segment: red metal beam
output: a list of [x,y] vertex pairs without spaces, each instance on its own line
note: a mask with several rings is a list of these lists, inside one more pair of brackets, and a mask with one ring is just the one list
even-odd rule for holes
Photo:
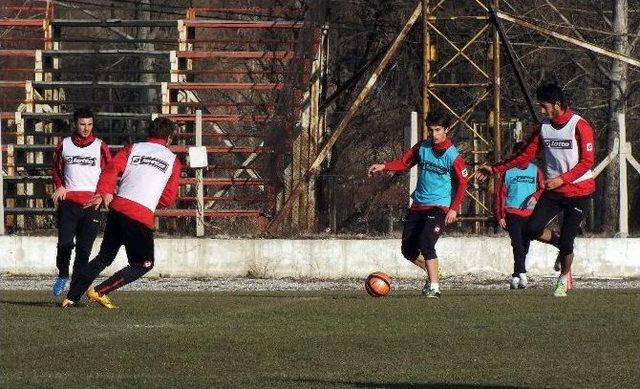
[[13,49],[7,49],[3,50],[0,50],[0,57],[35,57],[35,50]]
[[26,84],[26,81],[8,81],[0,80],[0,88],[24,88]]
[[173,82],[168,84],[168,88],[172,90],[282,90],[284,87],[284,83],[193,83]]
[[44,27],[44,19],[0,19],[0,26],[3,27]]

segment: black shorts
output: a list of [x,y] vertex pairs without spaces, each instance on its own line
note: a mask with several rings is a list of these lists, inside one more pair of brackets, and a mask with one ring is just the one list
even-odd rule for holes
[[441,208],[435,207],[425,211],[408,209],[403,230],[401,251],[404,257],[412,262],[419,257],[420,252],[426,260],[436,259],[437,255],[435,249],[435,245],[445,225],[445,213]]
[[108,214],[102,243],[99,255],[107,259],[113,260],[121,246],[124,244],[129,264],[148,268],[153,267],[154,261],[154,245],[153,230],[141,223],[119,212],[111,210]]
[[574,240],[578,233],[580,224],[586,215],[588,209],[590,196],[570,197],[564,197],[552,191],[544,191],[536,205],[532,215],[529,220],[527,230],[527,236],[532,240],[540,237],[547,226],[556,215],[561,214],[562,225],[560,231],[559,244],[559,250],[562,255],[572,254],[573,250]]

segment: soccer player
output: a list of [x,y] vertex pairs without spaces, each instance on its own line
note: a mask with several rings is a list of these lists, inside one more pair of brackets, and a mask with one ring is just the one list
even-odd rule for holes
[[[538,88],[536,92],[541,112],[546,118],[537,125],[524,148],[520,153],[505,162],[481,167],[477,175],[480,180],[485,180],[492,173],[502,173],[513,167],[525,165],[535,157],[539,150],[543,153],[546,177],[544,191],[536,205],[527,227],[527,237],[558,246],[561,266],[560,273],[553,294],[557,297],[566,297],[567,277],[574,258],[574,241],[586,212],[589,199],[595,191],[595,180],[591,169],[594,165],[595,153],[593,130],[587,122],[569,108],[563,90],[555,84],[546,84]],[[562,226],[558,235],[547,227],[548,223],[561,212]]]
[[447,136],[450,125],[450,119],[442,114],[430,114],[426,123],[432,139],[422,141],[416,144],[399,159],[389,162],[371,165],[368,170],[369,177],[381,171],[405,171],[418,164],[418,180],[415,191],[411,194],[412,202],[407,212],[402,237],[401,251],[404,257],[427,272],[428,277],[422,292],[429,298],[440,298],[438,257],[435,249],[435,245],[445,225],[455,222],[468,182],[468,175],[465,164],[458,151]]
[[98,232],[100,215],[96,209],[83,209],[83,204],[90,200],[95,192],[97,183],[102,170],[111,159],[111,155],[107,143],[95,137],[93,132],[94,126],[94,113],[85,107],[74,111],[73,116],[73,125],[74,131],[72,135],[63,139],[57,146],[54,155],[54,164],[52,172],[52,177],[55,190],[52,195],[53,202],[58,205],[57,214],[58,237],[56,263],[58,275],[53,285],[53,294],[58,297],[63,293],[69,279],[69,267],[71,259],[71,254],[75,245],[75,260],[72,267],[74,273],[88,262],[92,247]]
[[[544,177],[542,172],[534,163],[529,163],[525,166],[511,168],[497,178],[498,186],[495,202],[495,215],[499,225],[508,231],[513,251],[514,269],[510,283],[510,289],[526,289],[528,282],[526,272],[526,256],[529,250],[530,241],[526,235],[527,220],[532,213],[534,207],[544,188]],[[516,155],[524,146],[524,142],[517,142],[514,146],[512,152]]]
[[[177,195],[181,165],[176,156],[168,147],[176,128],[175,124],[167,118],[157,118],[151,124],[148,130],[148,138],[143,142],[125,146],[106,167],[100,177],[96,193],[91,200],[86,203],[85,207],[98,209],[102,203],[109,208],[103,240],[98,255],[79,272],[73,274],[70,289],[66,298],[62,303],[62,309],[76,305],[85,291],[89,300],[97,303],[106,308],[116,308],[106,294],[138,279],[154,267],[154,242],[153,238],[154,214],[157,207],[168,207],[174,203]],[[105,281],[91,289],[87,290],[100,272],[112,263],[122,245],[125,246],[129,265],[118,271]],[[119,174],[123,174],[117,190],[115,190]]]

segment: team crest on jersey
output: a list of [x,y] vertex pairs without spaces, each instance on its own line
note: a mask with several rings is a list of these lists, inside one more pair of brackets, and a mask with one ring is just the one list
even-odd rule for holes
[[436,225],[434,228],[434,232],[435,234],[439,234],[441,230],[440,226]]
[[572,145],[573,141],[570,139],[545,139],[544,142],[545,146],[549,148],[558,149],[572,149]]
[[463,177],[466,177],[464,178],[468,177],[468,172],[466,168],[464,168],[461,173]]
[[152,167],[157,169],[165,173],[169,165],[167,162],[157,158],[145,156],[141,156],[133,156],[131,160],[131,165],[144,165]]
[[593,151],[593,143],[587,143],[586,146],[586,150],[589,151]]
[[144,261],[143,266],[144,268],[148,268],[152,266],[153,265],[153,261],[147,260],[148,261]]

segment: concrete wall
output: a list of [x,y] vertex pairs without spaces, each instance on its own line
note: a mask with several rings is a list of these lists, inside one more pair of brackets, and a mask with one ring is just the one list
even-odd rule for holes
[[[364,240],[301,240],[259,239],[229,240],[184,238],[180,239],[156,239],[156,264],[150,275],[175,276],[187,276],[240,277],[250,275],[257,277],[270,277],[319,278],[330,279],[350,277],[362,277],[373,271],[379,270],[388,271],[393,277],[412,278],[423,277],[421,271],[404,259],[400,252],[400,241],[396,239]],[[505,277],[512,272],[512,255],[508,237],[477,237],[444,237],[438,243],[437,248],[445,275],[478,274],[485,276]],[[640,239],[583,238],[576,241],[576,257],[573,270],[575,277],[640,277]],[[0,272],[14,274],[55,274],[56,237],[2,236],[0,240]],[[554,275],[552,268],[557,252],[553,247],[533,242],[528,259],[528,270],[531,275],[541,276]],[[125,252],[122,248],[116,260],[104,273],[110,274],[126,264]],[[99,238],[94,246],[93,256],[97,253],[100,242]]]

